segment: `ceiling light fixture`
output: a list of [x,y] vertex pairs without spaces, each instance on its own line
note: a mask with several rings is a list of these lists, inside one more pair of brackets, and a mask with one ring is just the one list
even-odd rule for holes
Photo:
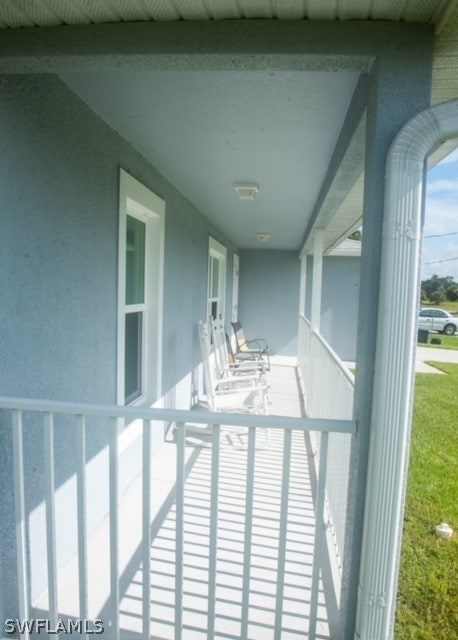
[[265,243],[270,241],[271,237],[271,234],[266,232],[262,232],[258,233],[258,240]]
[[256,195],[259,191],[259,185],[255,183],[234,183],[234,188],[237,192],[240,200],[253,200]]

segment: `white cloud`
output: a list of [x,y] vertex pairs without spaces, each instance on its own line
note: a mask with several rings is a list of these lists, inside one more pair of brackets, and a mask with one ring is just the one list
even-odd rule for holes
[[457,203],[443,200],[437,198],[427,197],[425,207],[425,218],[424,235],[444,234],[458,231],[458,208]]
[[457,283],[458,281],[458,236],[449,236],[444,238],[424,239],[423,243],[422,258],[422,279],[428,278],[435,274],[442,277],[448,276],[452,276]]
[[[442,277],[451,276],[458,282],[458,253],[458,235],[454,235],[458,230],[458,147],[431,171],[428,176],[425,206],[425,223],[423,233],[422,268],[422,280],[436,274]],[[441,235],[442,237],[427,238],[427,237]]]
[[427,188],[427,194],[434,194],[439,192],[447,195],[447,198],[451,194],[458,198],[458,176],[456,180],[450,179],[440,179],[432,180],[428,181]]

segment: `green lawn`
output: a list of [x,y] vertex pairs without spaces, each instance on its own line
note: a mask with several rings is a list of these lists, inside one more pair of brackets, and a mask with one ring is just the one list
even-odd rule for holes
[[[458,636],[458,491],[458,365],[435,363],[436,367],[449,375],[417,374],[408,484],[395,633],[396,640],[449,640]],[[435,534],[435,526],[446,521],[456,532],[451,540],[439,540]]]
[[[453,336],[447,336],[440,334],[434,333],[430,333],[428,339],[428,344],[418,344],[422,347],[440,348],[445,349],[451,349],[458,350],[458,333]],[[431,344],[431,338],[436,338],[440,339],[441,343],[440,345],[435,344]]]

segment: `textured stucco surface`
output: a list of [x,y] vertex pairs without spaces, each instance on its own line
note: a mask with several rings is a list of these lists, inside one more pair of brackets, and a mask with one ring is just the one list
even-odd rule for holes
[[[189,409],[191,374],[200,361],[197,322],[205,317],[206,309],[208,237],[210,233],[228,247],[228,274],[232,267],[232,248],[215,228],[138,153],[102,121],[55,76],[0,76],[0,135],[4,151],[0,166],[1,212],[3,247],[0,257],[0,271],[7,276],[2,281],[0,339],[1,348],[0,395],[112,404],[116,403],[117,281],[119,167],[125,169],[166,201],[163,355],[163,391],[168,405]],[[74,425],[67,420],[57,420],[55,432],[56,480],[61,518],[69,525],[69,535],[58,544],[59,559],[63,562],[75,544],[73,486],[75,440]],[[32,550],[43,549],[43,454],[41,425],[28,418],[25,424],[25,451],[27,508],[35,525],[29,540]],[[0,548],[1,575],[15,576],[14,513],[11,442],[8,421],[2,421],[0,456],[1,525]],[[99,461],[99,494],[89,512],[89,529],[103,514],[106,497],[106,424],[89,424],[86,458]],[[44,562],[34,570],[33,593],[43,587]],[[4,607],[15,612],[14,584],[10,584]],[[120,470],[123,483],[128,482],[132,472]],[[230,306],[231,282],[228,278],[227,300]],[[158,431],[154,447],[162,440]],[[126,451],[126,466],[132,454]]]
[[[360,257],[350,257],[324,256],[323,261],[320,331],[324,338],[343,361],[354,361],[356,357],[360,269]],[[310,320],[311,314],[311,302],[313,270],[312,258],[310,256],[307,261],[306,310],[306,315]]]
[[265,339],[274,355],[297,356],[298,311],[299,307],[300,264],[296,251],[241,250],[240,258],[239,320],[242,322],[247,339],[259,337]]

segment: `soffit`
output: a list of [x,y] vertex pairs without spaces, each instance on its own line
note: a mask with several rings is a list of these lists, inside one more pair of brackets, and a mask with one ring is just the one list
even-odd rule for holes
[[0,4],[0,29],[31,27],[47,27],[63,25],[76,25],[123,22],[156,21],[160,22],[240,19],[321,20],[384,20],[402,22],[434,23],[436,30],[436,38],[433,74],[433,104],[456,97],[458,93],[458,0],[341,0],[250,0],[38,0],[3,0]]
[[[197,95],[190,90],[186,97],[197,118],[186,131],[180,126],[190,117],[178,108],[172,121],[184,137],[170,140],[170,147],[176,151],[175,157],[165,154],[165,142],[156,142],[141,133],[140,121],[146,124],[143,112],[120,101],[120,107],[116,112],[103,98],[93,75],[62,75],[65,81],[102,117],[130,141],[200,209],[219,226],[240,246],[253,246],[254,231],[272,231],[262,224],[261,206],[268,202],[271,209],[268,218],[275,224],[272,248],[293,248],[301,243],[304,225],[304,205],[309,206],[324,175],[324,166],[329,159],[356,79],[352,73],[341,73],[335,86],[342,91],[339,100],[317,82],[316,103],[307,122],[302,121],[296,137],[286,122],[298,123],[293,106],[305,97],[292,86],[312,82],[311,74],[303,74],[301,82],[289,82],[287,72],[270,78],[260,73],[253,86],[261,98],[265,117],[263,123],[253,116],[257,108],[251,91],[242,100],[243,108],[236,117],[232,95],[242,96],[251,81],[235,72],[228,86],[213,86],[212,113],[205,112],[207,124],[214,119],[214,148],[232,153],[217,176],[215,163],[201,160],[207,155],[209,159],[216,157],[201,140],[206,136],[198,125],[204,114]],[[458,93],[458,0],[336,0],[328,2],[320,0],[112,0],[4,0],[0,4],[0,29],[141,21],[185,21],[266,19],[271,20],[381,20],[435,24],[436,33],[433,69],[432,103],[437,103],[456,97]],[[325,247],[329,250],[350,230],[358,224],[362,207],[362,176],[354,161],[346,164],[354,170],[351,189],[331,188],[316,223],[325,226]],[[226,206],[232,196],[231,183],[235,176],[260,182],[264,198],[253,201],[250,214],[260,209],[248,222],[241,209],[238,216]],[[278,167],[282,167],[282,190],[274,178],[274,165],[268,163],[270,150],[259,146],[256,156],[253,150],[263,128],[277,126]],[[305,138],[314,135],[321,109],[325,110],[329,125],[326,140],[314,140],[320,150],[308,166],[304,165],[303,150],[311,148]],[[166,82],[165,92],[179,100],[181,91],[172,72]],[[283,223],[285,198],[291,203],[287,226]],[[257,176],[243,161],[249,157],[260,170]],[[145,102],[149,99],[141,81],[136,85]],[[200,184],[191,181],[192,170],[201,172]],[[167,107],[155,102],[159,121]],[[184,164],[176,163],[181,148],[186,148]],[[276,82],[287,87],[286,93],[275,91]],[[99,82],[107,89],[111,79],[107,76]],[[278,117],[279,109],[286,109],[287,118]],[[332,111],[329,103],[333,100],[341,104]],[[195,144],[192,160],[186,156]],[[150,79],[153,87],[158,79],[158,74]],[[237,234],[236,228],[243,229],[243,238]],[[226,175],[226,183],[222,185],[222,175]],[[171,169],[175,162],[177,175]],[[133,77],[122,82],[135,82]],[[228,119],[220,123],[225,113]],[[248,116],[240,120],[242,112]]]
[[389,20],[411,22],[439,22],[450,3],[445,0],[409,0],[402,2],[390,0],[306,0],[214,0],[39,0],[3,0],[1,4],[0,17],[3,27],[44,26],[53,26],[63,24],[82,24],[125,21],[152,21],[245,19],[340,20]]

